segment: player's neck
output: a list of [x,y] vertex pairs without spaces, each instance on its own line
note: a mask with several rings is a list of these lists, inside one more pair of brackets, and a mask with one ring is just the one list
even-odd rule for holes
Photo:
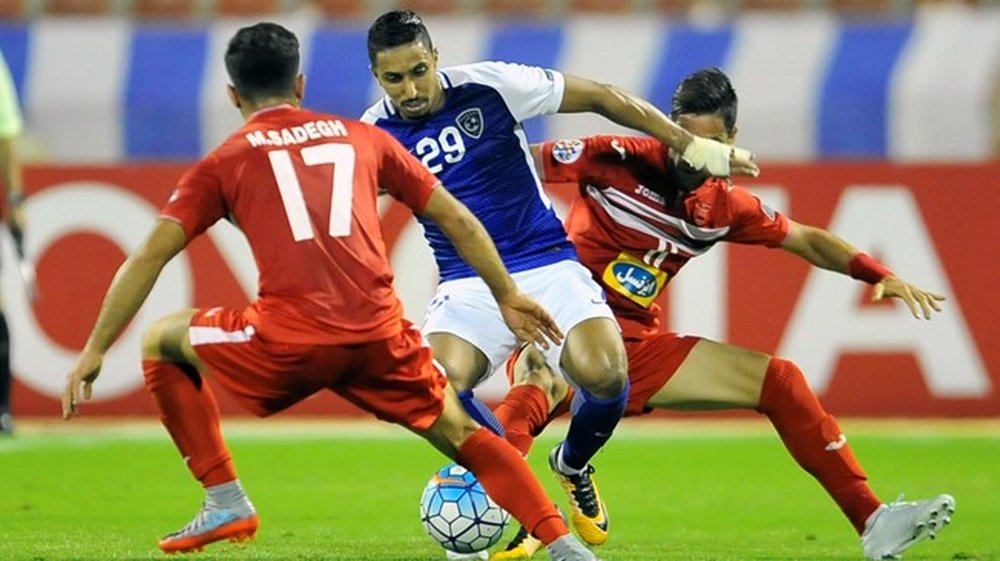
[[253,103],[248,103],[244,102],[240,107],[241,114],[246,122],[259,113],[284,106],[288,106],[296,108],[300,106],[300,100],[286,97],[263,100]]

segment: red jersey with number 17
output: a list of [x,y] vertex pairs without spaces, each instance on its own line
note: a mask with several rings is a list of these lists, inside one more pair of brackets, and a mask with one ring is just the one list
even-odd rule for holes
[[790,229],[788,219],[761,202],[756,196],[724,179],[713,178],[689,192],[678,188],[679,180],[670,164],[668,149],[656,139],[619,136],[594,136],[578,140],[564,140],[542,144],[541,157],[545,181],[578,183],[580,196],[574,201],[566,221],[566,228],[582,262],[603,286],[626,339],[638,339],[658,330],[660,307],[656,302],[668,282],[690,259],[706,252],[717,242],[723,241],[779,247]]
[[348,119],[285,105],[263,109],[182,177],[160,217],[178,222],[189,241],[222,218],[230,219],[247,237],[259,272],[258,296],[245,312],[261,338],[279,342],[309,344],[351,344],[387,338],[401,331],[402,306],[392,286],[393,278],[377,213],[377,191],[380,186],[416,212],[421,213],[438,180],[387,133],[376,127]]

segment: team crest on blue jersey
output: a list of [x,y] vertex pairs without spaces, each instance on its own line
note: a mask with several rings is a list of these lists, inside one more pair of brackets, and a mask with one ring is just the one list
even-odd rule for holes
[[583,152],[584,144],[581,140],[574,139],[572,140],[559,140],[554,144],[552,149],[553,157],[559,162],[565,164],[570,164],[579,159]]
[[483,118],[481,110],[477,107],[462,111],[456,118],[456,122],[463,131],[472,138],[477,139],[481,137],[483,130]]

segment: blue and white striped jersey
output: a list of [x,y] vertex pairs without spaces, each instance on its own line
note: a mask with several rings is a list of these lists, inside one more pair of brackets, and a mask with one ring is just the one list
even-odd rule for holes
[[[434,174],[452,194],[470,208],[488,230],[510,272],[528,270],[563,260],[576,258],[575,252],[543,189],[533,164],[521,122],[532,117],[556,113],[562,101],[564,85],[562,73],[542,68],[497,62],[481,62],[439,70],[439,78],[444,88],[445,103],[438,112],[421,121],[404,120],[396,111],[387,97],[366,110],[361,120],[381,127],[394,136]],[[466,264],[441,230],[431,221],[420,219],[438,265],[442,281],[475,276],[475,272]]]

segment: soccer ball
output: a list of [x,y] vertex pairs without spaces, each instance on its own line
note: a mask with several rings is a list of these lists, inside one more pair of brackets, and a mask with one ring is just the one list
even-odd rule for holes
[[457,553],[473,553],[485,550],[499,541],[510,519],[509,514],[494,502],[471,472],[456,464],[451,464],[441,469],[432,476],[423,492],[420,508],[421,520],[428,534],[444,548]]

